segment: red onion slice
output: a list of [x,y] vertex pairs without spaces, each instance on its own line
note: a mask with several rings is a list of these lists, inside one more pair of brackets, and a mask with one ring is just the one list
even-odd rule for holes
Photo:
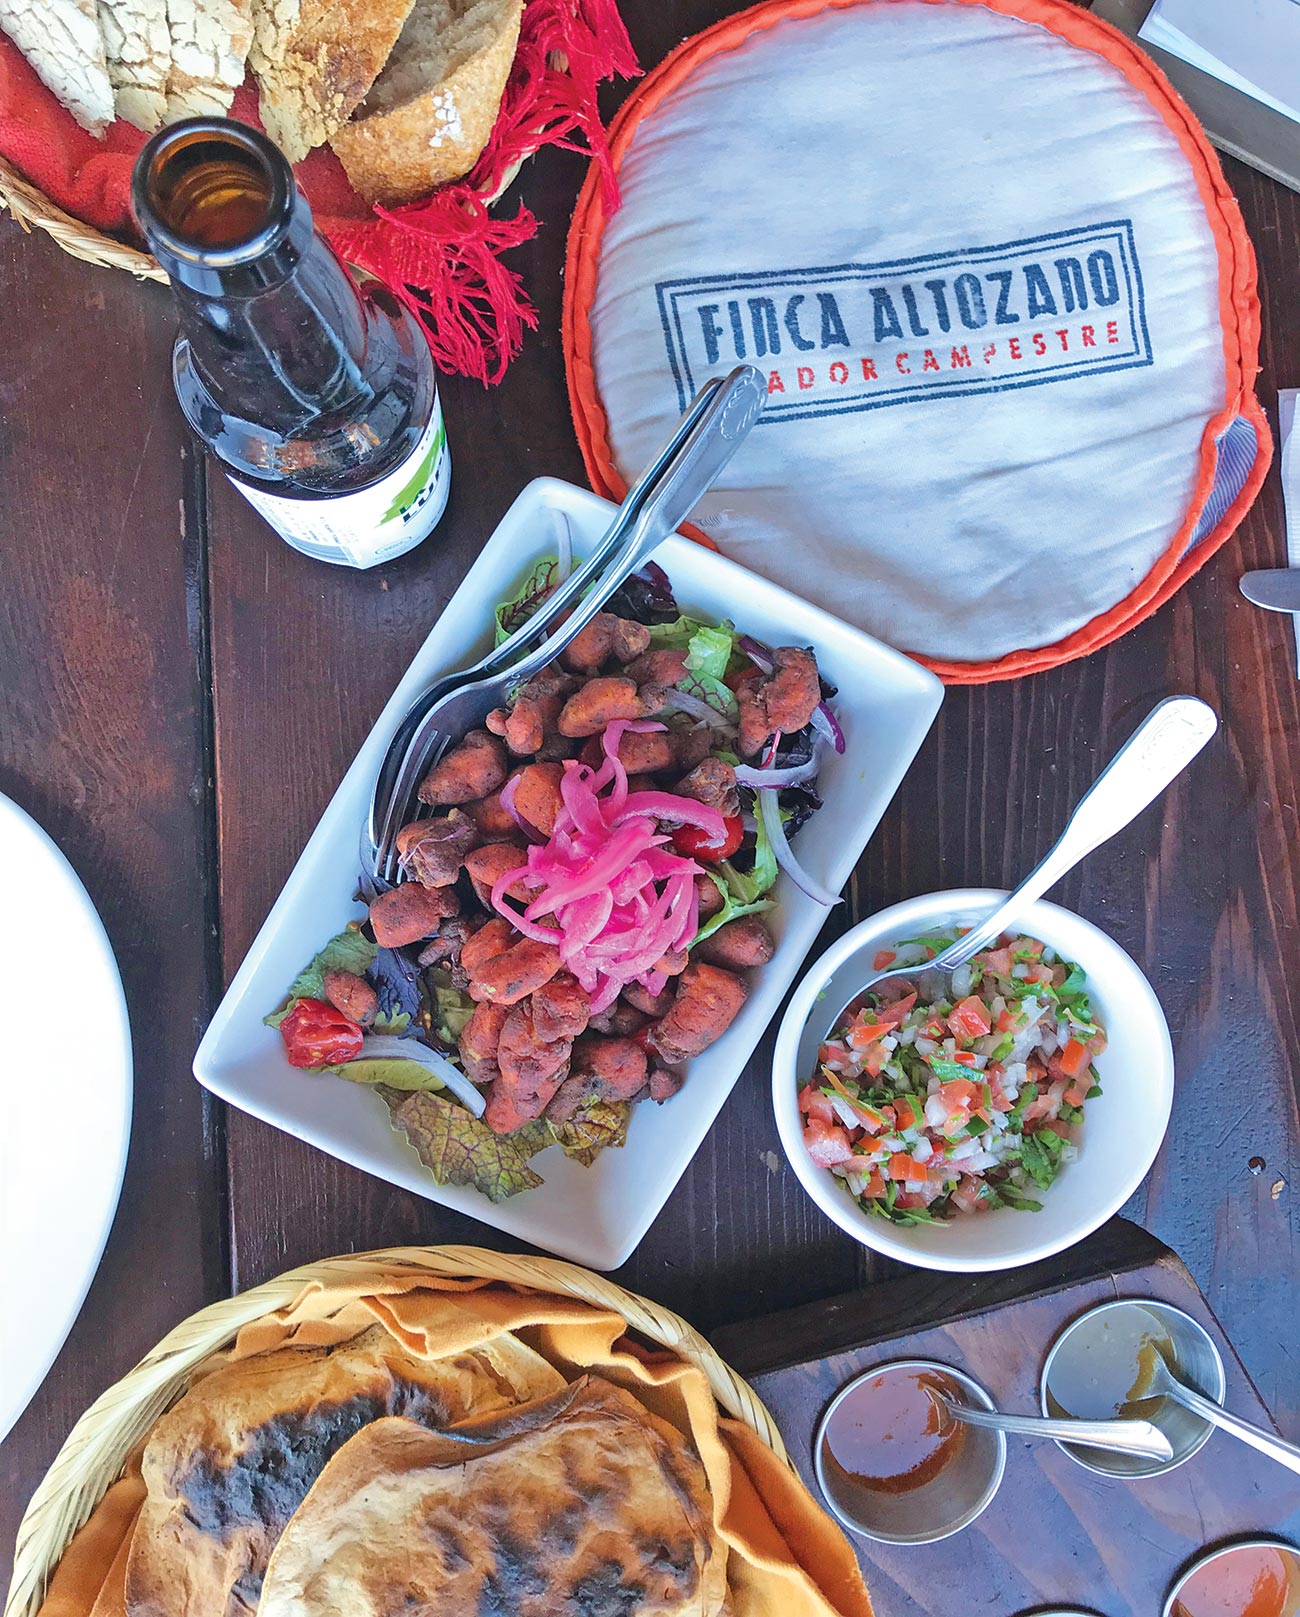
[[845,737],[837,719],[827,702],[823,700],[813,711],[810,722],[820,735],[832,744],[838,754],[843,754],[846,749]]

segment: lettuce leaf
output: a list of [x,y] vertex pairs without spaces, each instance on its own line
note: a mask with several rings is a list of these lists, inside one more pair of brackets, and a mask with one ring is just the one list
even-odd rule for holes
[[498,605],[495,615],[495,645],[499,646],[531,617],[556,585],[559,562],[557,557],[545,557],[536,563],[519,589],[512,598]]
[[711,625],[699,619],[683,614],[671,622],[649,626],[651,649],[685,649],[687,653],[687,668],[694,672],[720,679],[725,674],[734,646],[734,627],[728,620],[718,625]]
[[420,1061],[391,1057],[363,1058],[323,1069],[338,1076],[360,1084],[379,1085],[404,1092],[444,1090],[445,1086],[441,1078]]
[[686,665],[691,672],[721,680],[726,673],[733,649],[734,639],[733,627],[728,621],[716,627],[701,624],[690,637]]
[[285,1002],[280,1009],[264,1018],[265,1025],[278,1028],[296,1001],[303,998],[324,999],[324,972],[332,970],[341,970],[364,976],[374,963],[378,951],[375,944],[363,937],[357,926],[352,925],[332,939],[320,950],[292,983]]
[[629,1102],[607,1101],[593,1096],[565,1123],[560,1125],[548,1124],[551,1134],[567,1155],[589,1167],[601,1151],[608,1147],[620,1147],[625,1144],[632,1108]]
[[769,891],[776,881],[779,869],[774,849],[764,827],[762,818],[756,820],[753,868],[748,873],[737,871],[731,861],[720,861],[715,868],[722,874],[726,890],[724,895],[737,905],[752,905]]
[[450,1047],[455,1048],[461,1033],[475,1010],[475,1003],[468,994],[453,987],[449,979],[441,980],[435,979],[433,990],[435,1006],[435,1031],[439,1039]]
[[386,1096],[394,1126],[401,1130],[438,1185],[470,1185],[496,1203],[543,1183],[542,1177],[529,1166],[528,1158],[549,1141],[542,1131],[531,1127],[511,1135],[496,1135],[482,1119],[476,1118],[460,1104],[422,1089],[396,1101]]

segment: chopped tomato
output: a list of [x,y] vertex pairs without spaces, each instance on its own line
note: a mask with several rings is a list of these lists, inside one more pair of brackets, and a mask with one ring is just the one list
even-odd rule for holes
[[974,1052],[958,1051],[951,1058],[955,1063],[967,1067],[974,1068],[976,1064],[976,1057]]
[[1009,1111],[1011,1104],[1003,1087],[1003,1081],[1005,1070],[1001,1063],[990,1063],[985,1070],[984,1077],[990,1088],[991,1104],[992,1109],[1002,1112]]
[[342,1064],[354,1059],[361,1051],[364,1037],[361,1027],[327,1002],[311,998],[298,999],[279,1025],[289,1064],[297,1068],[310,1069]]
[[896,1099],[892,1104],[891,1108],[894,1114],[896,1127],[900,1130],[919,1126],[921,1120],[921,1113],[917,1105],[911,1098],[904,1096]]
[[1013,956],[1018,958],[1018,962],[1022,963],[1040,959],[1043,953],[1044,945],[1040,940],[1022,937],[1012,947]]
[[1064,1099],[1070,1106],[1082,1106],[1087,1098],[1090,1081],[1086,1080],[1075,1081],[1066,1091]]
[[853,1159],[854,1152],[847,1133],[843,1127],[826,1123],[815,1118],[809,1121],[803,1130],[805,1144],[812,1159],[821,1166],[829,1168]]
[[884,971],[894,964],[897,957],[896,951],[891,949],[883,949],[876,951],[873,960],[873,971]]
[[1024,980],[1031,983],[1040,983],[1051,982],[1053,978],[1053,969],[1041,963],[1027,965]]
[[1087,1045],[1076,1038],[1070,1038],[1060,1053],[1060,1065],[1062,1073],[1069,1077],[1075,1077],[1083,1070],[1088,1060]]
[[928,1205],[924,1196],[910,1192],[902,1192],[896,1197],[895,1207],[901,1210],[923,1209]]
[[853,1060],[850,1054],[841,1044],[828,1043],[820,1045],[818,1053],[818,1060],[821,1065],[836,1071],[847,1071],[853,1064]]
[[1053,1132],[1064,1140],[1068,1140],[1070,1131],[1069,1125],[1059,1120],[1051,1120],[1043,1123],[1043,1130]]
[[881,1007],[876,1014],[876,1021],[892,1029],[899,1028],[916,1004],[917,991],[913,990],[902,995],[887,1005]]
[[972,995],[959,1002],[947,1019],[949,1028],[959,1038],[978,1038],[990,1033],[991,1025],[988,1008],[978,996]]
[[936,1017],[924,1024],[920,1031],[925,1036],[934,1040],[941,1040],[946,1036],[948,1029],[944,1019]]
[[890,1180],[914,1183],[924,1183],[927,1179],[927,1170],[925,1166],[916,1162],[909,1153],[896,1153],[890,1156],[886,1165],[886,1172]]
[[873,1168],[867,1180],[860,1191],[861,1196],[871,1198],[882,1196],[885,1192],[885,1179],[879,1168]]
[[951,1201],[962,1213],[970,1213],[988,1210],[988,1205],[981,1193],[981,1181],[969,1174],[963,1174],[957,1185],[951,1193]]
[[997,1018],[996,1028],[999,1033],[1013,1032],[1019,1028],[1022,1014],[1009,1008],[1004,1008]]
[[1013,963],[1010,945],[995,950],[985,951],[976,957],[976,961],[987,973],[1007,979],[1011,977]]
[[677,852],[685,857],[707,862],[714,862],[731,857],[739,848],[744,835],[742,819],[739,815],[724,817],[724,835],[720,841],[711,839],[708,833],[699,827],[683,825],[675,828],[672,833],[672,843]]
[[862,1050],[892,1030],[891,1024],[876,1022],[857,1022],[847,1032],[846,1039],[850,1046],[857,1050]]
[[863,1062],[866,1074],[870,1077],[874,1078],[879,1076],[889,1059],[889,1054],[878,1041],[866,1053]]
[[837,1121],[837,1116],[830,1100],[812,1085],[808,1085],[799,1091],[798,1104],[800,1113],[809,1120],[815,1119],[828,1124]]
[[983,1102],[983,1086],[966,1079],[954,1079],[942,1084],[936,1093],[950,1116],[963,1115],[967,1116]]

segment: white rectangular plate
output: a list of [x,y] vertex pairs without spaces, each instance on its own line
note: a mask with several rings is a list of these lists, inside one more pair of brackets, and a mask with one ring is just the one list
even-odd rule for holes
[[[262,1024],[311,955],[363,910],[354,902],[360,832],[383,753],[401,715],[434,677],[468,663],[488,648],[495,606],[514,592],[536,560],[555,553],[566,522],[578,555],[585,555],[613,517],[610,503],[561,481],[540,478],[526,487],[504,517],[421,648],[331,801],[218,1009],[195,1056],[194,1074],[213,1094],[353,1165],[574,1261],[602,1270],[618,1267],[632,1254],[702,1142],[822,926],[826,913],[782,875],[775,890],[777,953],[754,977],[746,1006],[723,1038],[690,1064],[686,1087],[667,1104],[638,1106],[624,1148],[605,1151],[586,1169],[553,1147],[533,1160],[545,1184],[498,1205],[469,1188],[439,1187],[389,1121],[386,1109],[360,1086],[290,1068],[279,1036]],[[796,839],[799,857],[812,874],[836,892],[844,885],[922,741],[942,700],[941,683],[913,661],[698,544],[674,535],[656,553],[684,610],[736,627],[770,643],[813,645],[824,676],[840,688],[834,704],[848,743],[844,756],[828,755],[818,783],[825,803]]]

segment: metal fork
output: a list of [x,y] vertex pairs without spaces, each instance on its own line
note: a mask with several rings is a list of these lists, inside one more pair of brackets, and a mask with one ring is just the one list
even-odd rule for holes
[[527,647],[540,642],[599,573],[626,536],[650,488],[684,443],[724,380],[714,377],[703,386],[667,441],[630,490],[610,526],[588,557],[513,634],[472,666],[438,678],[418,697],[397,727],[376,777],[368,825],[362,832],[363,864],[371,863],[384,838],[385,819],[403,763],[427,714],[441,699],[460,686],[509,667]]
[[744,364],[692,405],[685,432],[680,426],[666,452],[656,459],[654,474],[643,478],[629,495],[614,527],[571,581],[565,599],[572,600],[597,570],[599,577],[560,627],[508,666],[481,677],[479,667],[456,677],[445,694],[440,694],[415,725],[378,816],[373,865],[375,876],[389,883],[399,879],[396,833],[417,813],[419,784],[450,743],[482,724],[490,712],[508,702],[525,682],[555,659],[600,610],[614,592],[680,524],[719,475],[753,425],[766,399],[766,385],[758,369]]

